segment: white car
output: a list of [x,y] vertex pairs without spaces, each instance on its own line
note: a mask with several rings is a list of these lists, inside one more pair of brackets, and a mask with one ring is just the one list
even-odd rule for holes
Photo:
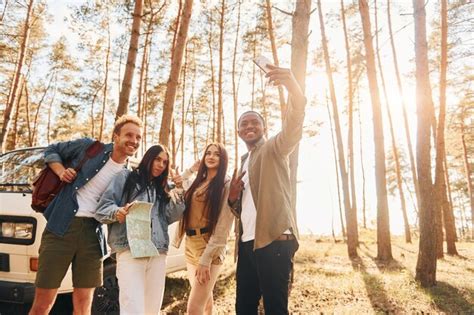
[[[44,166],[43,157],[43,147],[14,150],[0,155],[0,302],[17,305],[19,310],[24,309],[23,305],[27,305],[33,301],[34,293],[34,283],[38,266],[38,251],[43,231],[46,225],[46,221],[42,214],[31,210],[31,185],[32,180]],[[102,313],[117,312],[119,308],[118,297],[118,284],[115,276],[116,264],[114,255],[106,256],[103,262],[104,266],[103,285],[95,290],[93,306],[93,313],[98,314]],[[185,269],[184,247],[177,249],[170,245],[167,260],[167,273]],[[71,269],[69,269],[59,289],[59,294],[66,294],[72,292],[72,277]],[[168,231],[171,238],[173,235],[178,223],[173,223]],[[15,308],[8,308],[10,312]]]

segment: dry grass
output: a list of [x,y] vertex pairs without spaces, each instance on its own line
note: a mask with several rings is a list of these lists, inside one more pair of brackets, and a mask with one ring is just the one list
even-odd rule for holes
[[[414,277],[418,247],[417,239],[413,244],[406,244],[402,238],[392,237],[392,248],[394,260],[387,264],[376,261],[376,244],[374,231],[363,231],[360,236],[359,259],[350,260],[347,256],[346,244],[339,242],[335,242],[331,239],[322,239],[307,236],[300,239],[300,247],[295,257],[295,280],[290,299],[290,311],[294,314],[308,314],[331,313],[343,314],[404,313],[443,313],[474,314],[474,243],[458,242],[457,246],[460,256],[454,257],[447,256],[438,261],[437,278],[438,282],[437,286],[429,289],[422,288],[415,282]],[[214,293],[217,314],[234,314],[235,288],[234,265],[229,254]],[[171,314],[185,313],[187,297],[189,288],[184,272],[174,274],[167,282],[164,310]]]

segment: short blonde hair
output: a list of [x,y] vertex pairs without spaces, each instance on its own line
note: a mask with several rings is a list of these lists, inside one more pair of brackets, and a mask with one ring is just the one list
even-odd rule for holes
[[113,131],[113,134],[115,134],[119,135],[121,129],[124,125],[128,123],[132,123],[136,125],[141,128],[143,127],[143,124],[141,119],[134,115],[129,115],[125,114],[118,118],[115,123]]

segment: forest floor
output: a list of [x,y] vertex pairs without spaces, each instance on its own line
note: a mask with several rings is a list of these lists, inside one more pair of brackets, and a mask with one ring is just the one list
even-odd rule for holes
[[[437,262],[437,286],[425,290],[414,280],[418,249],[418,240],[414,239],[412,244],[405,243],[403,237],[392,237],[392,251],[394,260],[389,263],[382,263],[376,259],[377,248],[375,231],[362,231],[360,235],[359,259],[348,259],[346,244],[341,241],[313,236],[303,236],[300,241],[300,247],[295,256],[295,280],[289,302],[289,309],[292,314],[347,313],[353,314],[394,313],[412,313],[425,314],[441,313],[474,314],[474,242],[457,242],[458,256],[446,256]],[[216,314],[234,314],[235,290],[235,264],[233,264],[233,248],[228,251],[226,260],[214,292]],[[177,272],[168,277],[163,308],[166,314],[179,314],[185,312],[189,288],[185,272]]]

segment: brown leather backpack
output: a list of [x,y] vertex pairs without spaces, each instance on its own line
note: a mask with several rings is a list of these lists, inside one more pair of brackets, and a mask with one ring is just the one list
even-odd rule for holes
[[[37,212],[43,213],[47,207],[67,183],[61,181],[51,168],[45,165],[45,167],[34,180],[32,184],[32,199],[31,208]],[[74,169],[78,173],[82,166],[87,160],[96,156],[102,151],[104,144],[99,141],[94,141],[87,149],[85,155],[80,162]]]

